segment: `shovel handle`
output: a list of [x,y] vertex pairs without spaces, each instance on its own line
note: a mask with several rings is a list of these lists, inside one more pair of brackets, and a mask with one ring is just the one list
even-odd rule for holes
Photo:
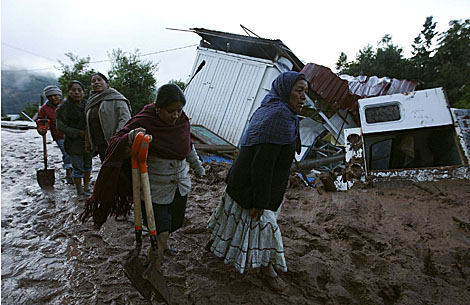
[[132,169],[138,169],[139,160],[138,158],[140,149],[141,149],[142,140],[144,139],[144,135],[143,132],[138,132],[134,139],[133,144],[131,150],[131,163]]
[[138,165],[138,155],[140,148],[144,135],[141,131],[136,136],[133,143],[131,151],[132,180],[133,193],[134,211],[134,220],[136,240],[136,250],[137,248],[139,253],[142,246],[142,213],[141,209],[140,188],[140,175]]
[[46,135],[45,132],[42,136],[43,140],[43,149],[44,161],[44,165],[46,171],[47,169],[47,150],[46,139]]
[[147,166],[147,159],[149,143],[149,136],[145,135],[141,143],[141,147],[139,151],[138,157],[139,163],[139,168],[141,179],[142,188],[144,199],[147,217],[147,223],[148,225],[150,238],[153,250],[157,252],[157,241],[156,236],[157,234],[156,229],[153,209],[151,195]]

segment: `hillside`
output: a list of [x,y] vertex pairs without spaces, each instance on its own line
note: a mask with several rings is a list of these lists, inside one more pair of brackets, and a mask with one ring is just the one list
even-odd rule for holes
[[2,82],[1,87],[1,109],[2,115],[11,114],[18,114],[28,105],[35,104],[39,104],[41,100],[40,97],[45,86],[52,84],[58,84],[57,79],[52,75],[41,74],[11,70],[1,70],[1,77]]

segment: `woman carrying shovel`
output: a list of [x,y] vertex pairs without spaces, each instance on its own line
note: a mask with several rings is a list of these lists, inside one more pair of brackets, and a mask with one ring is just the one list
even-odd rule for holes
[[[110,141],[106,156],[96,182],[92,196],[87,202],[86,208],[82,216],[83,221],[92,215],[95,225],[101,226],[110,214],[118,215],[127,215],[131,208],[132,198],[130,158],[130,148],[138,132],[143,132],[151,136],[147,161],[152,203],[157,234],[159,262],[156,267],[158,269],[164,253],[168,255],[175,255],[177,251],[169,248],[167,242],[169,235],[183,225],[187,199],[191,186],[189,172],[190,166],[198,176],[204,175],[205,171],[191,142],[189,120],[183,110],[186,101],[183,93],[177,85],[167,84],[159,88],[155,102],[147,105],[122,128]],[[144,224],[146,224],[145,208],[142,208]]]

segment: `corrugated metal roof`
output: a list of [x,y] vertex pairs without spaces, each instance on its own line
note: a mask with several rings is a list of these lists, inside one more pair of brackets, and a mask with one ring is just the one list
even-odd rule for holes
[[376,76],[357,76],[357,77],[346,75],[339,75],[340,78],[348,81],[349,87],[350,92],[361,97],[361,98],[378,96],[381,95],[386,95],[414,91],[418,83],[412,81],[406,80],[400,80],[392,78],[384,77],[380,78]]
[[286,45],[280,39],[273,40],[236,34],[210,30],[202,28],[191,28],[190,30],[195,32],[204,40],[201,44],[201,46],[248,56],[273,60],[277,60],[277,56],[283,56],[287,58],[292,62],[294,66],[293,70],[299,71],[305,66]]
[[403,93],[412,91],[416,88],[417,83],[407,80],[400,80],[386,77],[380,78],[373,76],[372,77],[364,76],[355,77],[344,75],[340,77],[333,73],[329,68],[308,62],[301,71],[306,77],[311,90],[334,106],[339,109],[347,110],[351,113],[358,119],[359,117],[358,113],[357,100],[361,98],[398,93]]

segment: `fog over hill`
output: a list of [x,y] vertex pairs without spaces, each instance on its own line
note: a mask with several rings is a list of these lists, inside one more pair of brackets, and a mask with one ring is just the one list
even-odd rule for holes
[[57,79],[53,74],[43,74],[17,70],[1,70],[1,110],[2,116],[8,114],[19,114],[28,105],[35,104],[39,105],[41,101],[40,97],[45,86],[52,84],[58,84]]

